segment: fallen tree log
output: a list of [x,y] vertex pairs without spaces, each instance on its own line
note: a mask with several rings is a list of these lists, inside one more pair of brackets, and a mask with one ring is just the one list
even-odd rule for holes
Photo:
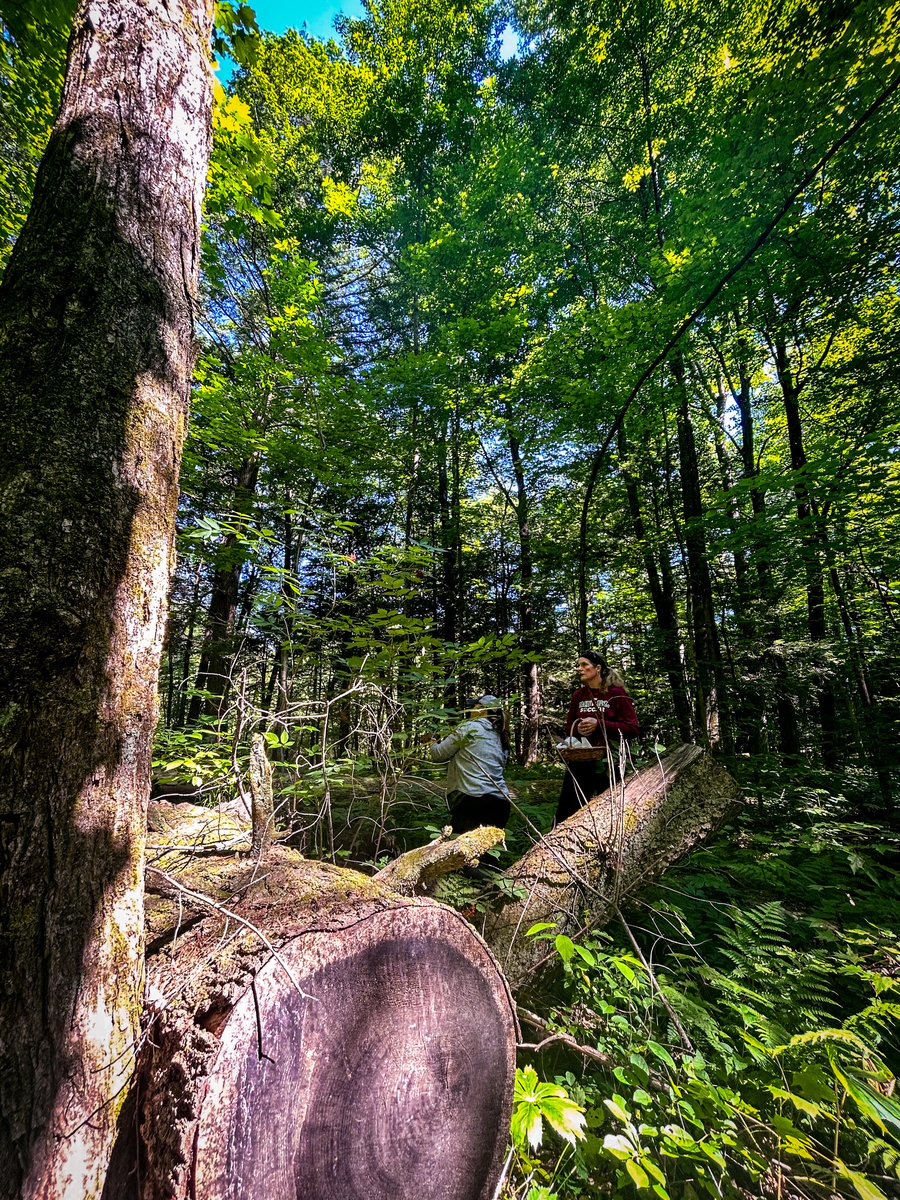
[[256,1196],[268,1200],[420,1200],[489,1200],[500,1172],[510,1116],[517,1030],[507,985],[485,943],[457,913],[426,899],[398,895],[377,881],[274,845],[260,855],[233,853],[251,846],[247,822],[189,805],[151,805],[147,878],[148,1016],[135,1079],[104,1192],[105,1200],[237,1200]]
[[[510,1115],[517,1029],[507,983],[485,942],[452,910],[411,894],[416,887],[494,844],[500,831],[482,830],[410,852],[373,878],[308,859],[285,847],[260,845],[243,813],[159,802],[150,807],[147,880],[148,1006],[138,1071],[124,1114],[103,1200],[237,1200],[257,1196],[272,1200],[389,1200],[489,1200],[499,1175]],[[569,934],[610,921],[626,897],[656,877],[728,818],[738,798],[737,783],[699,747],[684,746],[591,803],[547,835],[504,875],[521,895],[488,916],[484,934],[514,985],[527,983],[546,954],[546,944],[524,936],[532,924],[548,920]]]
[[547,957],[547,943],[526,936],[529,929],[540,921],[555,924],[557,933],[575,934],[587,927],[600,927],[612,920],[624,899],[662,874],[666,869],[719,827],[736,809],[739,792],[737,782],[700,747],[684,744],[661,760],[599,796],[540,839],[526,855],[505,872],[505,879],[522,897],[501,903],[486,919],[484,933],[513,988],[526,984]]

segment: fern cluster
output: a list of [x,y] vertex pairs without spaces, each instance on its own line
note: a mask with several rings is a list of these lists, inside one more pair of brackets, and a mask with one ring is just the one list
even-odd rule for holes
[[[772,806],[754,808],[713,844],[697,852],[637,900],[625,916],[642,947],[643,963],[623,936],[611,930],[585,938],[577,954],[561,952],[559,982],[541,1003],[551,1026],[608,1055],[616,1066],[606,1072],[558,1044],[541,1051],[534,1064],[585,1111],[585,1136],[552,1163],[547,1156],[517,1156],[521,1173],[561,1200],[586,1200],[602,1194],[629,1200],[645,1195],[693,1200],[705,1195],[745,1200],[777,1195],[794,1200],[824,1200],[839,1196],[878,1200],[900,1198],[900,1105],[893,1094],[900,1068],[900,840],[859,822],[840,820],[840,803],[812,792],[781,806],[775,821]],[[518,1197],[514,1175],[508,1195]],[[553,929],[534,936],[554,938]]]

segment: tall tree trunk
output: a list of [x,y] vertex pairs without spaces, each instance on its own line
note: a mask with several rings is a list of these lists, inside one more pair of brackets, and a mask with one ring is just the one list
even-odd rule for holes
[[445,641],[456,644],[459,636],[458,587],[457,577],[459,526],[457,514],[454,510],[453,497],[451,493],[451,472],[448,468],[451,437],[448,415],[445,410],[441,417],[438,447],[438,495],[442,557],[442,607],[443,611],[442,634]]
[[[762,534],[767,518],[765,500],[762,490],[754,481],[758,475],[756,459],[754,422],[752,408],[752,386],[747,343],[740,316],[736,314],[735,322],[738,333],[739,356],[738,361],[739,388],[736,397],[740,418],[742,477],[749,485],[754,524],[752,544],[759,591],[767,618],[768,643],[774,647],[784,640],[777,603],[777,596],[766,540]],[[772,658],[776,682],[776,714],[780,751],[787,764],[798,762],[800,752],[799,727],[787,667],[782,654],[774,654]]]
[[[807,598],[807,617],[810,639],[813,644],[823,649],[828,636],[825,606],[825,591],[821,539],[807,480],[807,460],[804,447],[799,405],[801,386],[794,377],[786,342],[778,341],[775,345],[775,361],[785,411],[797,516],[800,533]],[[817,682],[817,695],[823,760],[830,769],[837,766],[838,758],[836,705],[833,686],[820,660],[813,664]]]
[[[732,533],[733,535],[741,525],[741,514],[735,491],[734,471],[726,443],[727,405],[725,385],[721,373],[716,376],[714,397],[715,413],[712,423],[715,451],[720,473],[720,485],[726,497]],[[747,555],[742,545],[735,545],[733,551],[735,590],[737,601],[736,619],[739,630],[746,640],[754,640],[754,631],[750,613],[751,598],[749,585]]]
[[[277,683],[277,717],[273,719],[270,712],[270,725],[274,732],[284,735],[290,732],[289,714],[291,685],[291,663],[293,651],[293,618],[295,610],[294,595],[291,584],[294,575],[295,553],[295,543],[291,510],[286,510],[283,515],[284,526],[282,568],[283,573],[280,588],[280,614],[284,627],[276,652],[272,672],[272,684]],[[286,747],[278,747],[273,756],[279,761],[285,761],[287,754]],[[263,707],[264,711],[270,711],[271,692],[267,692]],[[265,678],[265,663],[261,671]]]
[[130,0],[90,0],[77,14],[60,112],[38,175],[33,205],[0,287],[0,396],[7,453],[2,457],[1,715],[0,1020],[4,1038],[0,1096],[0,1194],[28,1198],[99,1197],[123,1087],[132,1067],[142,980],[143,836],[165,606],[171,570],[179,468],[194,357],[193,332],[202,199],[209,154],[211,81],[207,49],[213,5],[204,0],[171,0],[166,6]]
[[419,436],[418,427],[418,414],[419,404],[417,396],[413,401],[410,419],[410,439],[411,443],[409,469],[409,480],[407,490],[404,524],[404,544],[407,549],[411,546],[414,526],[421,456],[418,441]]
[[[530,523],[530,506],[520,442],[509,426],[509,446],[516,487],[515,511],[520,541],[520,577],[519,630],[520,644],[525,657],[521,673],[523,701],[523,719],[519,755],[521,764],[528,767],[538,759],[541,695],[537,663],[530,657],[534,652],[534,616],[533,601],[534,565]],[[511,412],[507,410],[507,420],[511,420]]]
[[687,579],[693,619],[692,626],[697,686],[697,725],[704,730],[710,746],[721,745],[726,751],[730,751],[730,728],[725,700],[721,652],[716,622],[705,532],[703,526],[703,507],[695,439],[689,408],[684,365],[677,356],[671,363],[671,371],[678,387],[679,403],[677,421],[684,530],[687,555]]
[[[714,446],[719,469],[720,485],[726,500],[729,515],[734,573],[734,614],[740,638],[739,659],[726,648],[726,657],[731,663],[732,670],[751,659],[758,663],[757,645],[759,640],[753,617],[749,569],[745,547],[736,539],[743,525],[740,507],[737,497],[733,465],[726,441],[727,415],[727,395],[722,372],[718,370],[712,394],[716,411],[707,414],[712,427]],[[735,725],[744,736],[743,747],[754,755],[763,752],[763,729],[760,716],[764,709],[764,692],[758,680],[758,670],[745,671],[741,689],[736,688],[733,707]],[[725,622],[723,618],[723,639],[725,635]]]
[[869,758],[877,779],[885,810],[893,809],[893,793],[891,775],[886,758],[881,705],[877,702],[869,682],[864,642],[860,633],[858,616],[851,596],[847,589],[833,560],[833,554],[829,546],[829,578],[838,607],[857,681],[859,699],[864,716],[863,726],[859,731],[859,741]]
[[658,627],[660,631],[663,662],[669,682],[676,719],[681,739],[686,742],[690,737],[690,701],[686,687],[679,649],[680,639],[677,614],[672,591],[664,586],[647,533],[641,509],[638,488],[628,464],[628,445],[624,423],[620,428],[618,436],[619,467],[625,486],[626,498],[635,538],[641,551]]
[[[405,546],[408,550],[412,542],[419,481],[421,454],[419,442],[419,416],[420,402],[417,380],[416,390],[413,396],[410,413],[410,451],[409,480],[407,492],[404,525]],[[420,352],[419,327],[419,312],[418,293],[414,291],[411,314],[413,355],[418,356]]]
[[[245,558],[243,547],[236,533],[227,533],[218,548],[207,620],[207,626],[195,687],[206,695],[192,695],[187,722],[195,723],[203,710],[210,715],[219,715],[227,688],[241,575]],[[243,459],[236,476],[234,511],[242,518],[246,518],[251,510],[256,490],[260,466],[259,455],[253,454]]]

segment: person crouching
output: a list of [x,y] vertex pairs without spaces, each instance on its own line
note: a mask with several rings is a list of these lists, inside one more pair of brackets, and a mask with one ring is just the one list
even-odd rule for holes
[[500,701],[492,695],[482,695],[475,700],[468,717],[441,741],[434,740],[434,735],[425,734],[421,740],[428,743],[428,755],[433,762],[448,764],[447,779],[447,799],[453,832],[459,834],[486,825],[505,828],[510,816],[509,792],[503,773],[509,754],[506,717]]

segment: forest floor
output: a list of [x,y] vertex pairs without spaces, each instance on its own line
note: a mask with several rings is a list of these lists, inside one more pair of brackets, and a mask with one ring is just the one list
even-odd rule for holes
[[[593,931],[575,944],[547,929],[535,931],[558,955],[557,971],[526,1002],[550,1028],[619,1063],[611,1073],[562,1043],[523,1053],[517,1107],[524,1120],[541,1112],[541,1080],[584,1111],[583,1137],[561,1129],[548,1100],[537,1149],[519,1133],[506,1194],[513,1200],[572,1200],[598,1196],[725,1197],[900,1197],[900,1107],[894,1094],[900,1061],[900,834],[886,819],[867,773],[852,768],[838,778],[804,770],[786,771],[775,759],[744,759],[727,764],[742,784],[745,807],[737,818],[629,904],[625,917],[645,959],[637,957],[623,927]],[[330,784],[336,858],[365,870],[435,836],[448,819],[442,783],[437,777],[407,777],[389,798],[377,776],[364,775]],[[490,855],[497,869],[515,861],[552,822],[563,769],[549,766],[509,773],[515,801],[505,844]],[[435,896],[459,909],[475,923],[497,896],[489,878],[457,874],[440,881]]]

